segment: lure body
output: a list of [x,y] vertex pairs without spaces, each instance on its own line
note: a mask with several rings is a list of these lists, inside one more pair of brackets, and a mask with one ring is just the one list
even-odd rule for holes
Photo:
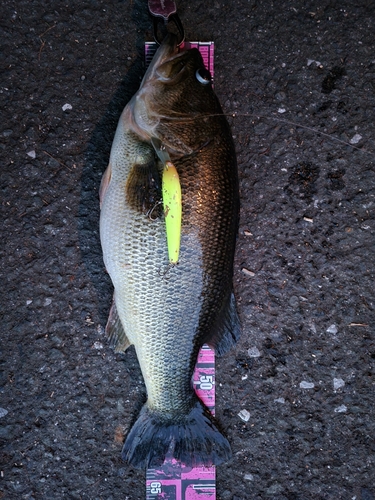
[[163,205],[166,229],[168,252],[169,260],[171,264],[177,264],[179,257],[181,234],[182,201],[181,198],[181,188],[178,173],[174,165],[169,161],[167,161],[163,171],[162,191],[163,199]]

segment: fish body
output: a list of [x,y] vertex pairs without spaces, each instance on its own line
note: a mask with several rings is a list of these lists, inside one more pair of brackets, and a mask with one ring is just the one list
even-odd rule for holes
[[[214,93],[198,49],[179,52],[174,35],[168,35],[158,50],[136,94],[125,108],[120,118],[112,147],[109,165],[102,179],[100,230],[104,262],[114,286],[114,299],[107,326],[107,333],[117,351],[125,351],[129,345],[134,344],[147,390],[147,401],[126,439],[122,454],[123,458],[136,467],[161,465],[167,453],[189,466],[218,464],[230,458],[231,454],[229,443],[219,430],[217,422],[196,396],[191,381],[199,349],[205,343],[213,346],[218,354],[226,352],[239,337],[240,329],[232,287],[233,262],[238,221],[239,203],[236,158],[230,129]],[[182,220],[178,263],[171,266],[168,254],[165,219],[162,207],[162,191],[163,155],[171,160],[178,173],[182,199]]]

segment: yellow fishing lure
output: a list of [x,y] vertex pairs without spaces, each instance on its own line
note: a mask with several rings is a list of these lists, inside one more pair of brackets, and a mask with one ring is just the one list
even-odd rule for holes
[[182,206],[181,187],[177,170],[171,161],[166,161],[164,166],[162,178],[162,194],[165,219],[168,251],[169,260],[171,264],[177,264],[179,257],[181,234],[182,212]]

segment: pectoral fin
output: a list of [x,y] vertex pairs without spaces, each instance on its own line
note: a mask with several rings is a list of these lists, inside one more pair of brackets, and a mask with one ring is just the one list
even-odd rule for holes
[[127,348],[132,344],[127,337],[120,319],[116,306],[114,296],[108,319],[106,327],[105,332],[109,340],[110,346],[117,352],[125,352]]
[[155,206],[161,201],[161,176],[159,164],[156,158],[153,157],[149,162],[142,164],[140,163],[134,164],[129,174],[126,186],[126,194],[129,205],[135,210],[146,214],[152,211],[153,213],[153,219],[161,215],[161,210],[155,210]]

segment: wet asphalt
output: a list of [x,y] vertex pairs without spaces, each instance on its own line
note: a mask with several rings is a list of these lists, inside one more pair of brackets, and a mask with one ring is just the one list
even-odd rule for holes
[[[375,130],[375,7],[372,1],[207,1],[177,2],[188,40],[215,40],[215,89],[231,124],[238,156],[241,200],[241,217],[235,264],[234,286],[244,333],[236,348],[217,361],[217,414],[233,447],[233,460],[217,468],[217,500],[375,500],[374,338]],[[123,355],[112,353],[103,333],[113,293],[102,262],[98,228],[99,211],[98,190],[121,109],[137,89],[144,70],[142,57],[143,43],[153,37],[145,1],[32,2],[3,0],[1,20],[2,63],[1,84],[1,212],[0,477],[0,499],[37,499],[144,500],[144,473],[125,466],[120,457],[123,439],[145,396],[140,370],[133,349]]]

